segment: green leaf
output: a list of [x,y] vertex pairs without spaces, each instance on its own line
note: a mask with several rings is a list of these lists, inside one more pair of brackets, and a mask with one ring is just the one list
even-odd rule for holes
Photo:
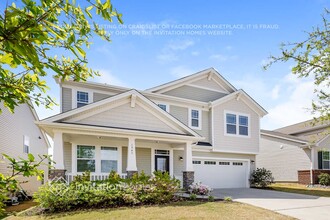
[[30,162],[34,162],[35,158],[30,152],[28,155],[28,158]]

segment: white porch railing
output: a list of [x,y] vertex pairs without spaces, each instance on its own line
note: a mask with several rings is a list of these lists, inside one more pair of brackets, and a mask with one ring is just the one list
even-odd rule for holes
[[[104,180],[108,179],[109,175],[110,174],[90,174],[90,180],[93,181],[100,180]],[[77,174],[67,173],[66,176],[66,181],[69,183],[71,183],[74,179],[76,176],[81,176],[81,174]],[[125,173],[121,173],[123,174],[119,174],[121,178],[125,179],[127,178],[127,174]]]

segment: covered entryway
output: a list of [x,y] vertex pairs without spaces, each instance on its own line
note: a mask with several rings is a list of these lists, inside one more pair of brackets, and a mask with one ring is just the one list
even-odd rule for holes
[[244,188],[249,187],[249,181],[248,183],[249,173],[249,162],[240,160],[231,160],[225,159],[227,160],[217,159],[202,159],[194,158],[193,163],[195,174],[195,183],[200,181],[204,184],[209,186],[212,188]]

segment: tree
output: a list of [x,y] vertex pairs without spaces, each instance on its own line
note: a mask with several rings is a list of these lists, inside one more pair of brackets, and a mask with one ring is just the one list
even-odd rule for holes
[[270,56],[270,62],[263,67],[267,69],[276,62],[283,62],[294,61],[295,63],[291,70],[293,74],[294,74],[301,78],[306,77],[313,76],[314,79],[316,99],[312,101],[312,113],[319,113],[320,115],[318,121],[324,122],[330,120],[330,44],[330,23],[328,19],[330,11],[326,10],[322,17],[322,26],[313,28],[313,32],[307,32],[307,39],[301,42],[281,44],[281,56]]
[[29,177],[36,176],[38,180],[43,180],[44,171],[41,169],[39,169],[41,165],[45,165],[49,167],[49,163],[51,160],[50,156],[47,155],[39,156],[39,160],[38,162],[32,154],[28,154],[27,159],[19,158],[18,160],[7,155],[3,154],[4,157],[10,162],[8,167],[11,171],[9,175],[5,175],[0,172],[0,219],[4,212],[4,202],[7,198],[7,194],[10,192],[16,192],[18,188],[18,181],[16,178],[20,176]]
[[[42,104],[49,108],[55,104],[54,100],[49,96],[45,94],[48,88],[44,78],[51,73],[57,78],[64,80],[71,78],[76,81],[85,81],[88,77],[92,77],[99,74],[87,67],[87,59],[85,49],[89,47],[91,43],[89,40],[95,35],[100,37],[106,41],[110,41],[110,36],[95,20],[95,18],[100,18],[108,22],[113,22],[113,18],[122,23],[121,17],[122,15],[115,10],[109,0],[107,0],[103,3],[99,0],[87,0],[83,1],[84,7],[75,3],[75,0],[21,0],[17,7],[14,2],[9,6],[7,5],[5,11],[0,16],[0,100],[10,111],[14,111],[15,106],[22,103],[28,103],[28,99],[38,105]],[[63,55],[59,58],[55,53]]]

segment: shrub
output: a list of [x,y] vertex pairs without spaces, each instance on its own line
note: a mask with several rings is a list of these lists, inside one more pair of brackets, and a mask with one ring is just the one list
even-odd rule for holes
[[197,195],[195,194],[190,194],[190,197],[189,195],[190,200],[196,201],[195,200],[197,199]]
[[210,202],[214,202],[215,200],[215,198],[214,197],[210,195],[209,197],[208,195],[208,201]]
[[324,186],[329,186],[330,184],[330,175],[326,173],[322,173],[318,176],[319,184],[320,184]]
[[189,191],[194,194],[199,195],[208,195],[212,190],[209,186],[205,185],[204,185],[200,182],[196,182],[198,183],[193,183],[193,184],[189,186]]
[[256,187],[265,188],[274,182],[274,177],[273,179],[272,173],[271,171],[264,168],[256,168],[258,169],[254,170],[251,176],[251,184],[252,184]]
[[227,202],[232,202],[232,198],[228,196],[226,197],[224,197],[224,201]]
[[35,195],[36,200],[39,202],[41,207],[50,210],[51,212],[60,211],[65,211],[77,209],[81,207],[88,208],[100,208],[137,205],[142,204],[160,204],[169,202],[174,199],[174,195],[178,190],[180,185],[179,181],[172,177],[167,173],[155,172],[153,178],[143,173],[139,175],[137,174],[131,179],[122,179],[117,173],[111,172],[108,179],[103,181],[91,181],[86,178],[78,178],[69,185],[62,183],[53,183],[42,186]]

